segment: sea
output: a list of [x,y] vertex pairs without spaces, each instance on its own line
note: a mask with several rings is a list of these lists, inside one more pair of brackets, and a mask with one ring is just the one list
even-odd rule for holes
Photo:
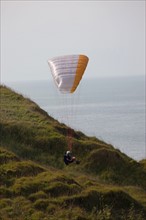
[[146,158],[146,129],[145,124],[146,120],[145,101],[145,76],[129,76],[124,77],[96,78],[83,78],[76,91],[72,94],[61,94],[58,90],[52,79],[35,81],[11,82],[4,83],[10,88],[35,102],[51,116],[58,120],[59,122],[64,123],[76,130],[80,131],[89,136],[96,137],[112,145],[117,149],[138,161]]

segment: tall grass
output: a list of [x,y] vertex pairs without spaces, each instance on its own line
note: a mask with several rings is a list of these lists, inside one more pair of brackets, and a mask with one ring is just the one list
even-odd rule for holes
[[80,165],[72,164],[66,168],[63,162],[63,155],[67,148],[67,139],[66,137],[68,129],[66,125],[60,123],[51,117],[37,105],[33,102],[5,87],[1,86],[1,107],[0,111],[1,115],[0,128],[1,139],[0,158],[0,219],[13,219],[17,220],[26,219],[43,220],[47,219],[51,220],[61,220],[69,219],[73,220],[116,219],[123,220],[127,219],[132,220],[136,218],[140,220],[146,218],[146,176],[145,161],[138,163],[119,151],[115,149],[110,145],[93,137],[88,137],[80,132],[72,130],[73,138],[73,152],[81,161]]

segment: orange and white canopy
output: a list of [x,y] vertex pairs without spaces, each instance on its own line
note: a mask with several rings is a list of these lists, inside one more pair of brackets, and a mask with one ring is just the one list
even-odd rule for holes
[[53,58],[47,61],[50,67],[52,75],[57,86],[61,93],[73,93],[76,89],[80,81],[81,80],[89,60],[87,56],[83,55],[65,55],[67,56],[62,56]]

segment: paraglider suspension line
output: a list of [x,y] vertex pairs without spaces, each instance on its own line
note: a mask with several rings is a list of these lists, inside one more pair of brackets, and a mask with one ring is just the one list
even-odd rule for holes
[[69,151],[72,151],[73,139],[73,130],[69,128],[68,130],[67,137],[67,143]]

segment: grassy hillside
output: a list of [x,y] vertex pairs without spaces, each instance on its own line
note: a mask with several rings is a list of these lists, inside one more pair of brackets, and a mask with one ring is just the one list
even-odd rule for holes
[[67,148],[67,137],[68,128],[51,117],[36,104],[11,90],[1,85],[1,92],[0,99],[1,103],[0,116],[1,117],[0,126],[1,141],[0,148],[0,219],[35,219],[50,219],[54,220],[60,219],[64,220],[69,219],[84,220],[99,219],[146,219],[146,177],[145,160],[137,162],[115,149],[110,145],[93,137],[88,137],[80,132],[72,130],[73,136],[73,152],[77,157],[81,157],[81,165],[72,164],[66,167],[63,162],[63,155]]

